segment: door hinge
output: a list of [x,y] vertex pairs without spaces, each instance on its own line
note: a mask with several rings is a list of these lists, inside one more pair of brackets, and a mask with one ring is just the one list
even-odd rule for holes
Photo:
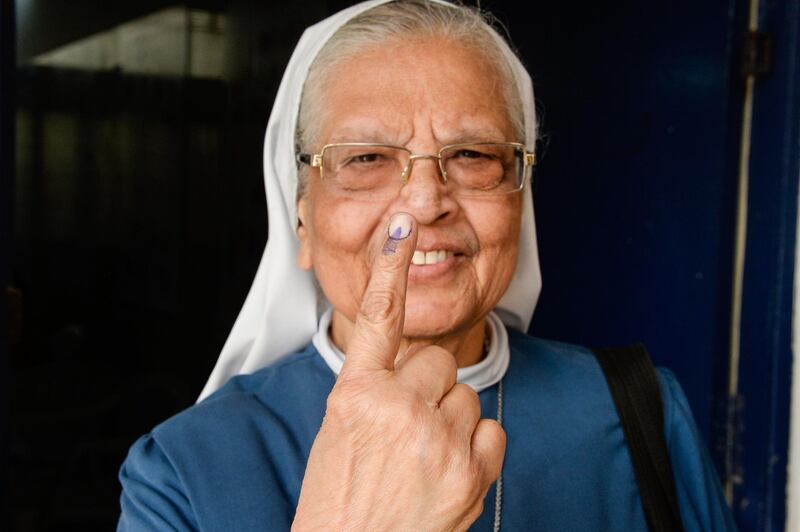
[[740,68],[740,72],[743,77],[752,76],[756,78],[767,76],[772,72],[774,60],[774,40],[771,34],[758,31],[749,31],[744,34],[742,45],[742,51]]

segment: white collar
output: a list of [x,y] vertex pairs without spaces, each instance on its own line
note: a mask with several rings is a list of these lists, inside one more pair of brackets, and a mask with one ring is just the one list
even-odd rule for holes
[[[507,331],[500,318],[492,311],[486,316],[490,337],[488,354],[477,364],[457,369],[457,382],[470,385],[477,393],[501,381],[506,372],[509,364],[510,354]],[[330,338],[329,329],[333,310],[329,308],[320,318],[317,330],[312,339],[312,343],[333,373],[338,376],[344,362],[345,356],[333,343]]]

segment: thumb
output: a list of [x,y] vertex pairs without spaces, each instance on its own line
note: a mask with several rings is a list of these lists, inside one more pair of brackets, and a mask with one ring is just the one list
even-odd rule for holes
[[483,480],[487,486],[498,479],[502,470],[506,445],[506,435],[501,425],[493,419],[481,419],[474,430],[471,441],[472,458],[479,463],[483,474]]

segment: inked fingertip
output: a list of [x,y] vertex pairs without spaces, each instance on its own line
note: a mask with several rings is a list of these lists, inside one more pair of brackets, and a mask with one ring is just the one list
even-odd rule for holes
[[411,234],[414,223],[413,217],[407,213],[401,212],[393,215],[389,222],[387,231],[389,239],[396,241],[405,239]]

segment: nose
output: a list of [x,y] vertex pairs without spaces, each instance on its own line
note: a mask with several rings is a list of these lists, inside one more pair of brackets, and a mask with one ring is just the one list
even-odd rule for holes
[[418,155],[411,155],[407,164],[403,170],[401,177],[402,177],[404,183],[407,183],[411,173],[413,167],[415,162],[420,159],[431,159],[436,161],[436,171],[439,178],[441,182],[446,183],[443,175],[442,176],[441,169],[439,163],[441,159],[436,155],[428,155],[420,154]]
[[401,196],[406,209],[413,214],[420,224],[429,224],[447,216],[456,210],[456,204],[448,192],[436,155],[415,155],[412,156],[402,174],[404,185],[401,191]]

